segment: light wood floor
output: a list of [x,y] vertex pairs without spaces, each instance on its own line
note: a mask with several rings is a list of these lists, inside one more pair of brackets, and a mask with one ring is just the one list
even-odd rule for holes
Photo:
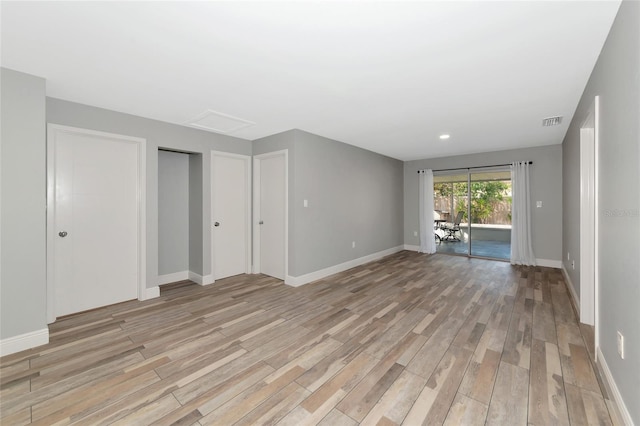
[[268,276],[239,276],[219,281],[207,288],[186,282],[164,288],[160,298],[144,302],[133,301],[67,317],[51,325],[51,344],[2,358],[1,363],[1,424],[178,424],[184,425],[279,424],[288,425],[499,424],[504,425],[611,424],[607,402],[596,377],[559,270],[516,267],[497,261],[402,252],[300,288],[291,288]]

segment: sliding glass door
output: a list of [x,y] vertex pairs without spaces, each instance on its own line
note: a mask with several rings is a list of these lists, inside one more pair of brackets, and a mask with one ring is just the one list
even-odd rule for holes
[[511,190],[510,171],[504,168],[498,169],[466,170],[434,175],[434,225],[437,243],[437,252],[508,260],[510,256],[511,222]]

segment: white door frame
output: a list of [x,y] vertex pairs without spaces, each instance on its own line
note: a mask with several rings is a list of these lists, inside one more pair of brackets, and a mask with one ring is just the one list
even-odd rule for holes
[[288,149],[271,152],[254,156],[253,167],[254,172],[253,211],[253,273],[257,274],[261,272],[260,259],[260,228],[259,221],[261,213],[260,206],[260,193],[261,181],[260,164],[261,160],[279,156],[284,156],[285,176],[284,178],[285,182],[285,195],[284,199],[285,204],[284,209],[285,214],[284,235],[284,281],[288,280],[289,275],[288,266],[288,252],[289,254],[288,241],[289,213],[288,209],[289,201],[289,184],[288,171],[289,167],[288,158]]
[[598,142],[599,97],[596,96],[580,128],[580,321],[586,324],[593,325],[595,334],[595,348],[599,347],[598,322],[598,222]]
[[[251,273],[251,256],[252,252],[251,239],[251,156],[211,150],[210,167],[211,196],[210,203],[211,226],[213,226],[215,219],[213,216],[215,211],[214,200],[214,156],[233,158],[245,161],[246,169],[246,186],[245,190],[246,194],[245,205],[246,231],[246,250],[245,273]],[[215,281],[215,258],[214,233],[212,228],[210,233],[211,263],[211,275]]]
[[56,134],[61,133],[67,133],[112,138],[137,144],[138,154],[138,178],[137,187],[138,201],[137,205],[138,225],[138,256],[137,260],[138,270],[138,283],[137,288],[138,300],[147,300],[146,275],[146,139],[61,125],[48,123],[47,128],[47,227],[46,237],[47,263],[47,278],[46,282],[47,294],[47,304],[46,313],[48,323],[52,323],[56,320],[55,305],[55,293],[54,244],[56,232],[55,221],[55,189],[56,185],[55,178],[56,166],[55,162],[56,142]]

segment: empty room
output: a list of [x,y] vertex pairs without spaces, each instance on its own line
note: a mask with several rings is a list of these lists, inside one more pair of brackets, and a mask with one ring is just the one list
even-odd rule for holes
[[233,1],[0,2],[0,425],[161,425],[640,425],[640,1]]

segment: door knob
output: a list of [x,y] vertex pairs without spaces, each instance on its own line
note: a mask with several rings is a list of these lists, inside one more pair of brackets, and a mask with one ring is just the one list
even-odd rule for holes
[[259,226],[260,225],[264,224],[264,221],[260,220],[259,222]]
[[216,221],[214,224],[215,227],[219,227],[220,225],[220,223]]
[[67,236],[69,234],[65,231],[62,231],[58,233],[59,236],[63,238]]

